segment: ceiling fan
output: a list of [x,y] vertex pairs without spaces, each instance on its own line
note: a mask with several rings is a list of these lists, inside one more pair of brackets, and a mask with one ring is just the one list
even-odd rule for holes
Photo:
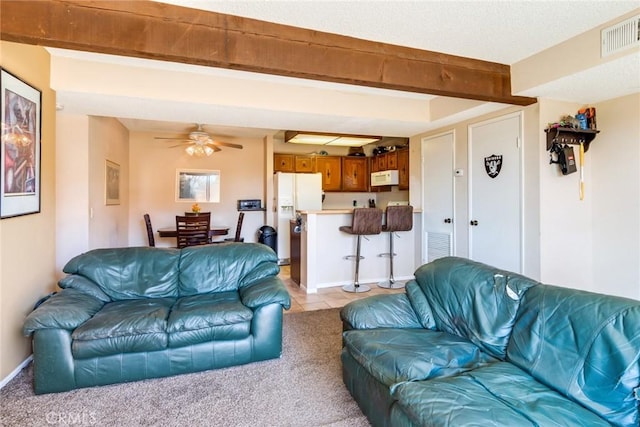
[[221,151],[221,147],[227,147],[239,149],[243,149],[243,145],[214,140],[204,129],[203,124],[196,124],[196,129],[181,137],[154,137],[157,139],[180,141],[181,143],[168,148],[172,148],[186,145],[185,152],[192,156],[200,157],[209,156],[215,152]]

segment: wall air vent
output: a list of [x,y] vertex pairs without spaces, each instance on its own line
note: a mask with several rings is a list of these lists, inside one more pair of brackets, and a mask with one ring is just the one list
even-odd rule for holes
[[425,232],[426,237],[427,257],[426,262],[430,262],[436,259],[452,255],[452,233]]
[[601,57],[605,57],[629,48],[640,45],[640,15],[639,15],[604,29],[601,32]]

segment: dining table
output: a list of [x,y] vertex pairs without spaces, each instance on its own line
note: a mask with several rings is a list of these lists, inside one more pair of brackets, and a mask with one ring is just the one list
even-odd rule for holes
[[[223,236],[228,235],[230,227],[225,225],[215,225],[211,224],[209,232],[209,237],[212,238],[216,236]],[[176,227],[174,226],[172,227],[168,227],[158,228],[157,232],[160,237],[167,238],[176,238],[177,234]]]

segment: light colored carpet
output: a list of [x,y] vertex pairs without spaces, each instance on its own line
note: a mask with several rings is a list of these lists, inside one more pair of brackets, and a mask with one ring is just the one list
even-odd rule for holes
[[341,325],[338,308],[309,312],[284,314],[283,356],[279,359],[224,369],[116,385],[81,389],[70,392],[35,396],[32,387],[32,370],[30,365],[0,391],[0,426],[93,425],[106,426],[245,426],[249,427],[274,426],[318,426],[349,427],[370,426],[345,387],[341,377]]

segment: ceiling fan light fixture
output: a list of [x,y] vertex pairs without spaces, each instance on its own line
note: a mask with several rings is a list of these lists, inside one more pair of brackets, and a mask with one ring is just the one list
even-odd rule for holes
[[210,156],[214,153],[214,149],[208,146],[204,145],[191,145],[187,147],[186,146],[185,151],[186,153],[191,156],[200,157]]

